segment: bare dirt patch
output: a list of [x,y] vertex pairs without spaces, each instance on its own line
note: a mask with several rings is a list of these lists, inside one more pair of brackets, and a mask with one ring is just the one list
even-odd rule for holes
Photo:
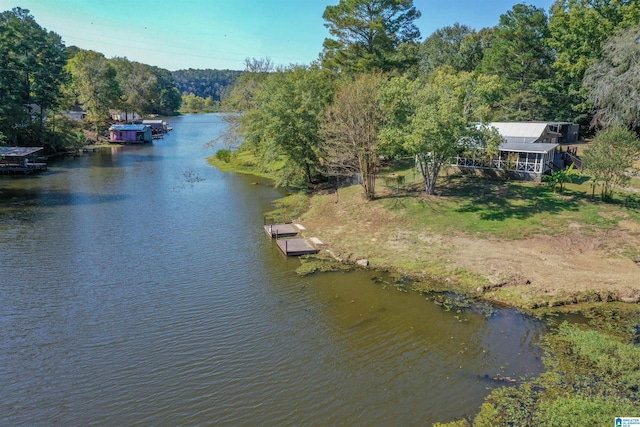
[[396,268],[411,274],[447,278],[459,281],[470,290],[482,289],[486,298],[501,300],[516,306],[533,306],[559,303],[564,304],[590,299],[635,302],[640,301],[640,265],[628,253],[640,253],[640,224],[630,219],[623,220],[617,229],[606,231],[587,230],[579,224],[574,224],[561,234],[534,236],[518,240],[509,240],[471,236],[462,233],[440,234],[403,222],[403,218],[394,214],[375,202],[369,202],[357,197],[343,198],[336,204],[334,196],[328,194],[314,197],[310,211],[301,218],[307,229],[306,235],[319,237],[336,256],[346,260],[369,259],[372,267]]

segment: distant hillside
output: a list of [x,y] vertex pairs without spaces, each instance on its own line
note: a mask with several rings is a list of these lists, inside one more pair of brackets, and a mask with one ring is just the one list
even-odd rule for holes
[[195,69],[188,69],[184,70],[179,70],[172,72],[176,86],[180,93],[192,93],[203,98],[212,97],[214,101],[220,101],[226,90],[232,86],[236,80],[243,72],[234,70]]

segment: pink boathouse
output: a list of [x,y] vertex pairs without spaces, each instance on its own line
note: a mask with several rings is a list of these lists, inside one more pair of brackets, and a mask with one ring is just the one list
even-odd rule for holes
[[114,125],[109,128],[110,134],[110,141],[118,143],[136,143],[140,144],[153,142],[152,132],[151,127],[144,125],[124,124],[126,125]]

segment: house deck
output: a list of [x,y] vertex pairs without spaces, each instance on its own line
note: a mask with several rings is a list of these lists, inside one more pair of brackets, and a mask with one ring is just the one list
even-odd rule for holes
[[267,224],[269,225],[264,225],[264,229],[267,234],[272,238],[285,237],[290,237],[298,235],[298,230],[290,224]]
[[280,250],[287,256],[298,256],[312,254],[317,254],[318,250],[308,243],[307,239],[300,238],[295,239],[283,239],[275,240]]

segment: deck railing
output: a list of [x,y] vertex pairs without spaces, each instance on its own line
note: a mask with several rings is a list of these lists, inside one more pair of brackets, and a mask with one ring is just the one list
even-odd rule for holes
[[486,159],[468,158],[457,156],[453,165],[459,167],[480,168],[485,169],[518,171],[536,173],[543,173],[543,164],[542,159],[537,159],[534,161],[519,161],[521,160],[512,161],[501,159]]

